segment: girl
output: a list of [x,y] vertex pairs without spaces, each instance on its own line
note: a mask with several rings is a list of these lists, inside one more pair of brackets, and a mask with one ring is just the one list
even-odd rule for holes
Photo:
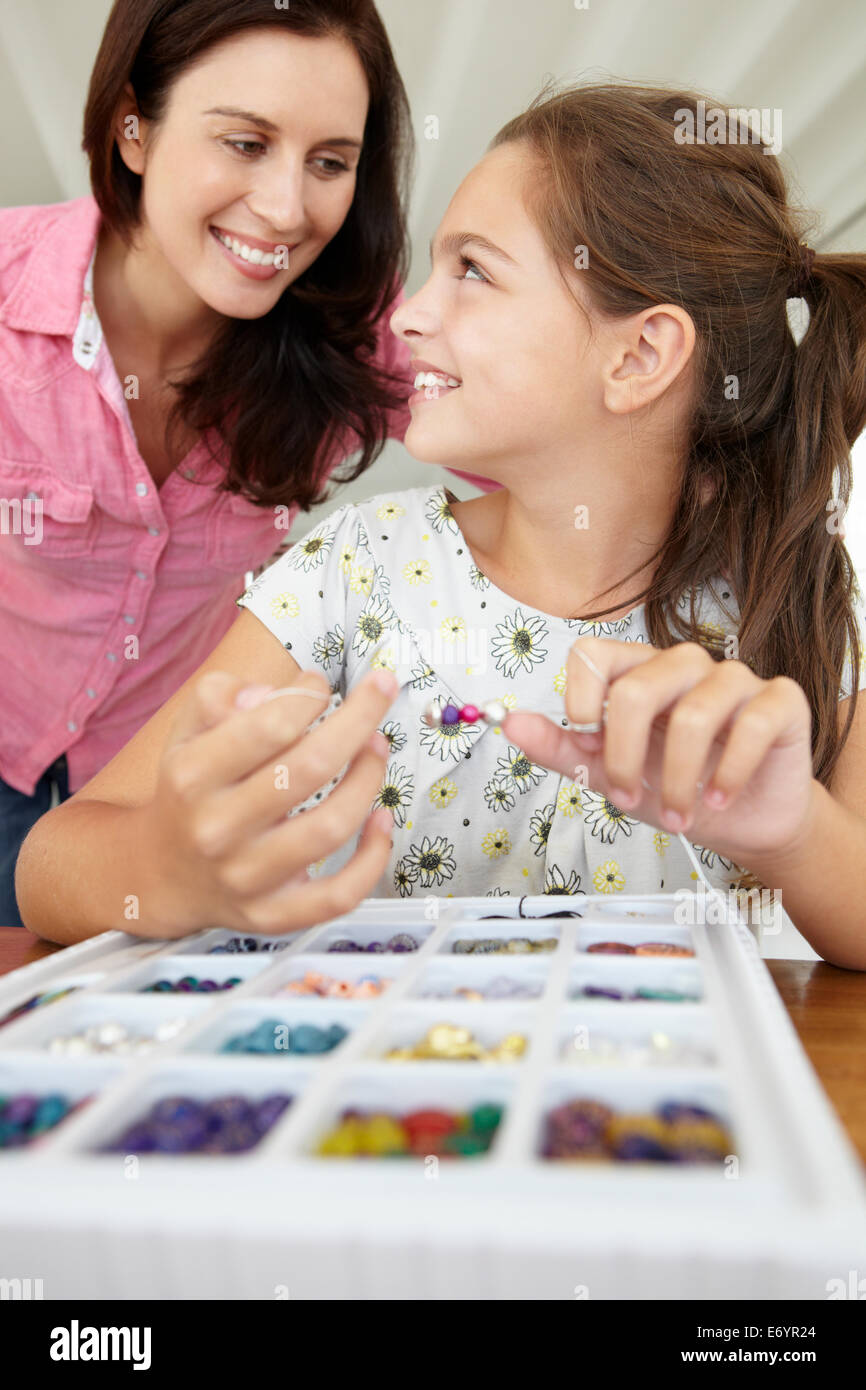
[[[698,95],[614,84],[579,88],[540,100],[504,129],[458,191],[435,238],[429,282],[394,313],[392,328],[410,345],[417,378],[407,445],[417,458],[470,468],[504,485],[498,494],[461,503],[444,487],[420,488],[339,509],[253,583],[238,602],[248,611],[194,679],[73,802],[46,816],[25,844],[18,884],[27,922],[42,934],[65,941],[117,924],[127,895],[136,895],[136,932],[171,936],[216,922],[276,932],[347,911],[362,895],[642,892],[693,886],[694,868],[674,833],[686,827],[712,882],[723,887],[749,871],[782,893],[796,924],[823,956],[851,968],[866,969],[856,866],[866,848],[866,758],[856,697],[860,669],[851,562],[827,508],[850,488],[850,446],[866,420],[866,257],[821,256],[808,271],[777,161],[756,144],[681,145],[673,132]],[[343,754],[351,703],[365,733],[380,706],[389,758],[375,804],[393,820],[393,848],[368,825],[356,860],[341,869],[367,806],[377,755],[357,760],[337,791],[324,795],[328,739]],[[293,747],[327,681],[347,704]],[[803,290],[812,320],[799,347],[788,329],[786,297]],[[487,720],[438,723],[428,709],[489,703]],[[370,668],[393,682],[396,699],[374,693]],[[595,736],[570,732],[568,722],[603,725]]]
[[55,206],[6,209],[0,215],[0,499],[3,505],[4,582],[0,608],[0,643],[6,656],[0,741],[0,923],[19,923],[12,875],[21,840],[50,803],[54,783],[62,800],[92,777],[203,660],[229,628],[242,575],[273,556],[297,512],[323,500],[326,477],[360,448],[352,479],[372,465],[388,435],[402,438],[407,422],[406,353],[387,330],[406,264],[405,197],[411,154],[407,98],[372,0],[300,0],[282,9],[269,0],[116,0],[96,59],[83,123],[94,196]]

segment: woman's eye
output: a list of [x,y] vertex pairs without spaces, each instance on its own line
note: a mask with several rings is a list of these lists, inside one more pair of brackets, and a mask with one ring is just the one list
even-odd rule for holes
[[349,166],[340,160],[326,157],[318,157],[313,161],[320,166],[326,174],[333,175],[345,172],[349,172]]
[[483,283],[489,283],[486,277],[476,264],[464,256],[460,256],[460,263],[468,273],[458,278],[465,280],[469,278],[468,271],[474,271],[475,275],[470,278],[476,278]]
[[252,158],[257,151],[264,150],[265,146],[261,141],[237,141],[229,140],[224,142],[232,149],[245,158]]

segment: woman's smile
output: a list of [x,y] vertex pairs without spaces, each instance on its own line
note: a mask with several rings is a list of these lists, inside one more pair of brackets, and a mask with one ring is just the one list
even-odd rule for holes
[[266,243],[256,238],[241,239],[220,228],[211,225],[209,231],[226,255],[240,272],[250,278],[260,280],[270,279],[282,269],[288,269],[286,265],[274,264],[281,249],[288,253],[296,249],[298,244],[288,246],[284,243]]

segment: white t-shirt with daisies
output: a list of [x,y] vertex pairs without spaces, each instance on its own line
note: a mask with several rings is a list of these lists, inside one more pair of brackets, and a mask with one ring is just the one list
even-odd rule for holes
[[[588,622],[544,614],[501,591],[478,569],[450,507],[448,489],[441,485],[380,495],[338,508],[261,574],[237,601],[260,618],[304,669],[320,669],[330,682],[336,704],[375,666],[395,672],[400,690],[380,728],[392,746],[384,781],[373,807],[388,806],[394,819],[393,848],[387,869],[371,893],[378,897],[671,892],[695,886],[695,871],[678,839],[621,811],[600,793],[531,762],[500,728],[486,723],[429,728],[422,716],[432,699],[461,706],[501,699],[508,708],[539,712],[565,725],[566,657],[575,638],[588,633],[647,643],[643,604],[616,621]],[[736,635],[740,615],[728,583],[719,578],[695,591],[699,624]],[[709,883],[726,891],[740,872],[740,866],[703,846],[693,846]],[[358,846],[356,837],[310,870],[313,875],[334,873]],[[312,807],[331,791],[332,785],[304,804]]]

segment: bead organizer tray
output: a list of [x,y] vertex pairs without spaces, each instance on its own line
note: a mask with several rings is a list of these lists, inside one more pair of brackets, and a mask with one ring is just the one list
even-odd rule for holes
[[[50,1298],[789,1298],[826,1299],[828,1282],[866,1265],[866,1190],[860,1165],[808,1062],[747,926],[737,916],[713,925],[680,925],[673,894],[642,899],[551,896],[369,900],[348,916],[241,953],[225,949],[239,934],[217,928],[177,942],[140,941],[117,931],[67,949],[0,979],[0,1020],[36,995],[71,991],[0,1026],[0,1097],[65,1097],[71,1112],[26,1147],[0,1149],[0,1277],[39,1277]],[[667,1103],[703,1107],[721,1119],[732,1144],[716,1162],[664,1162],[646,1158],[569,1160],[544,1156],[549,1114],[578,1099],[609,1107],[619,1115],[644,1115]],[[502,1117],[483,1144],[463,1143],[450,1158],[422,1153],[360,1158],[319,1151],[346,1111],[397,1116],[430,1111]],[[138,1152],[128,1138],[154,1105],[177,1109],[177,1097],[215,1110],[230,1103],[273,1120],[255,1145],[238,1152]],[[503,1061],[387,1057],[389,1051],[414,1048],[437,1024],[464,1029],[486,1050],[520,1034],[525,1049]],[[225,1042],[274,1022],[298,1039],[333,1029],[346,1035],[327,1052],[225,1053]],[[313,972],[356,985],[371,974],[392,982],[376,997],[319,997],[292,992]],[[166,1035],[146,1051],[58,1050],[57,1041],[93,1031],[115,1040],[120,1026],[133,1035]],[[695,955],[605,954],[587,948],[607,943],[662,943]],[[329,951],[340,940],[383,944],[408,933],[417,950]],[[153,990],[158,981],[211,981],[207,992]],[[517,939],[518,950],[498,954],[488,944]]]

